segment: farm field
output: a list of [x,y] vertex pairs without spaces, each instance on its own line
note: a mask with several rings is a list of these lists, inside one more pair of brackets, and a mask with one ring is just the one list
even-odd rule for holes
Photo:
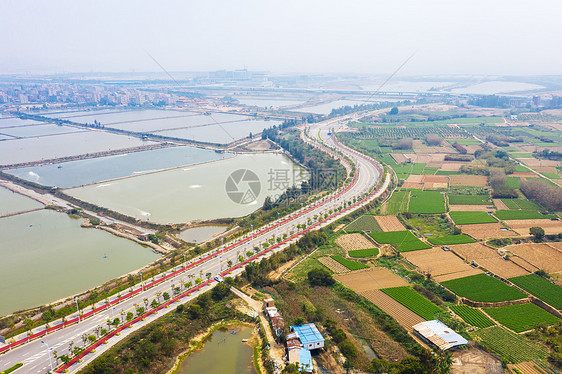
[[345,286],[358,293],[362,293],[371,290],[376,290],[384,288],[407,286],[408,284],[405,280],[387,269],[382,267],[373,268],[340,274],[335,275],[334,278]]
[[450,178],[450,183],[449,181],[450,186],[468,186],[485,187],[487,184],[487,177],[483,176],[473,175],[467,175],[461,174],[459,175],[451,175]]
[[524,304],[511,305],[494,308],[483,308],[484,311],[497,321],[516,332],[521,332],[533,329],[536,324],[541,323],[545,323],[550,326],[557,323],[559,319],[536,305],[531,303]]
[[502,202],[506,205],[508,209],[514,210],[518,209],[525,210],[542,210],[543,208],[535,202],[524,199],[501,199]]
[[555,216],[550,214],[544,215],[537,211],[529,210],[500,210],[496,211],[494,215],[498,218],[502,220],[517,220],[538,219],[546,219],[555,218]]
[[424,297],[409,287],[396,287],[394,288],[390,288],[382,289],[383,292],[426,320],[430,320],[434,319],[436,314],[442,312],[442,309],[441,309]]
[[449,251],[443,251],[441,248],[435,247],[430,249],[408,252],[403,253],[403,256],[411,263],[418,267],[424,274],[431,274],[436,281],[440,281],[454,279],[482,273],[481,270],[473,268]]
[[347,259],[340,255],[332,255],[331,258],[339,263],[348,269],[352,271],[354,270],[358,270],[367,268],[370,267],[366,265],[359,262]]
[[473,243],[476,241],[469,236],[462,234],[458,235],[453,235],[435,238],[430,237],[428,240],[431,244],[438,245],[449,245],[458,244]]
[[549,281],[534,274],[527,275],[509,278],[510,281],[558,310],[562,310],[562,288],[550,282]]
[[512,245],[503,248],[504,249],[525,260],[539,269],[542,269],[549,273],[553,273],[562,272],[562,253],[558,250],[546,244],[540,243],[528,243],[524,244]]
[[526,294],[513,287],[511,287],[499,280],[493,277],[482,274],[478,274],[470,276],[441,282],[441,284],[458,295],[474,301],[489,302],[498,302],[512,300],[516,300],[526,298]]
[[515,236],[518,234],[510,230],[505,227],[500,223],[496,222],[496,223],[475,224],[465,225],[459,225],[459,226],[463,232],[477,239],[483,240],[493,238],[499,238]]
[[454,211],[449,213],[455,224],[459,225],[476,224],[489,223],[493,223],[497,222],[496,220],[485,212],[473,211],[468,212],[460,211]]
[[505,220],[504,222],[514,231],[523,236],[530,236],[529,229],[531,227],[537,226],[543,228],[546,234],[557,234],[562,232],[562,221],[559,221],[547,219],[532,219],[528,220]]
[[402,212],[406,212],[408,210],[408,206],[410,191],[395,191],[390,199],[386,203],[386,207],[385,214],[390,215],[395,215]]
[[493,326],[488,328],[483,329],[470,333],[471,337],[499,355],[505,357],[514,363],[518,363],[537,360],[545,360],[548,354],[547,350],[542,346],[529,340],[522,335],[517,334],[501,326]]
[[481,243],[470,243],[458,245],[452,245],[451,248],[455,253],[463,258],[468,261],[477,261],[481,259],[499,257],[497,251],[485,246]]
[[320,257],[322,258],[318,258],[318,261],[327,268],[331,271],[336,274],[349,272],[349,269],[337,261],[333,259],[330,257]]
[[495,325],[493,321],[492,321],[487,317],[479,310],[466,305],[451,305],[450,308],[453,312],[459,316],[466,322],[474,326],[478,327],[483,328]]
[[468,195],[448,194],[449,204],[454,205],[491,205],[490,199],[490,195]]
[[429,245],[423,242],[415,236],[409,231],[391,231],[389,232],[371,233],[370,236],[377,242],[383,244],[391,244],[400,252],[412,251],[422,249],[426,249],[431,248]]
[[463,211],[467,212],[472,211],[476,211],[487,212],[493,209],[493,208],[492,204],[488,205],[449,205],[449,210],[452,211]]
[[339,237],[334,241],[345,250],[347,251],[360,250],[367,249],[375,247],[371,241],[359,233],[355,233],[351,234],[346,234]]
[[353,258],[363,258],[376,257],[379,253],[379,252],[378,248],[370,248],[368,249],[364,249],[354,250],[348,251],[348,255]]
[[417,214],[434,214],[447,212],[446,211],[444,196],[441,192],[437,191],[416,191],[411,193],[410,202],[408,210],[410,213]]
[[405,228],[395,215],[388,215],[386,216],[375,216],[375,218],[380,227],[384,232],[389,231],[401,231],[406,230]]
[[376,289],[360,293],[363,296],[393,318],[404,328],[409,331],[413,331],[412,326],[424,321],[424,319],[401,304],[380,290]]
[[478,259],[477,264],[491,272],[505,279],[517,276],[527,275],[529,272],[523,268],[510,261],[497,256],[494,257]]
[[370,215],[364,215],[359,217],[354,221],[347,225],[344,229],[347,232],[355,232],[359,231],[374,232],[378,232],[382,231],[382,230],[374,216]]

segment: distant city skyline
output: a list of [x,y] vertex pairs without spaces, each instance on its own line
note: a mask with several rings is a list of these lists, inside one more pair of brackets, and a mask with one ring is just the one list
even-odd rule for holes
[[0,74],[46,74],[76,72],[160,72],[162,66],[169,71],[205,71],[243,69],[281,73],[332,73],[387,74],[393,71],[411,55],[416,54],[401,71],[400,75],[474,74],[481,75],[562,75],[562,52],[558,46],[562,44],[562,3],[556,0],[522,1],[497,0],[493,2],[478,0],[453,2],[441,0],[387,2],[373,1],[268,1],[246,0],[234,2],[213,0],[207,1],[170,1],[162,3],[125,1],[111,2],[106,0],[77,2],[66,0],[51,2],[6,0],[0,6]]

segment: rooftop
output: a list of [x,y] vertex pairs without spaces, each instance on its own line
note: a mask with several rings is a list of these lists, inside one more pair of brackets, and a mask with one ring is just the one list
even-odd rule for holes
[[299,338],[303,345],[318,342],[323,342],[324,338],[323,337],[313,322],[309,324],[302,325],[296,326],[291,326],[290,329],[298,334]]
[[432,320],[419,323],[413,326],[414,330],[419,334],[442,350],[446,350],[453,347],[466,344],[469,342],[453,330],[438,320]]

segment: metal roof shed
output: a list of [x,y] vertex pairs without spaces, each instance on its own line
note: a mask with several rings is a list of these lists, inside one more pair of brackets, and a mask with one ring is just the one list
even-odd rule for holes
[[456,346],[467,344],[467,340],[450,328],[438,320],[432,320],[419,323],[413,326],[414,331],[425,340],[433,344],[442,350],[446,350]]

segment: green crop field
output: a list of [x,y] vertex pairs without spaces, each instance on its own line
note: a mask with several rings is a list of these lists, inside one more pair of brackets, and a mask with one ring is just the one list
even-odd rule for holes
[[472,338],[488,348],[492,351],[514,363],[517,363],[536,360],[545,360],[549,352],[541,345],[533,342],[529,340],[522,335],[517,334],[501,326],[492,326],[492,327],[481,329],[470,334]]
[[349,260],[340,255],[332,255],[331,258],[335,260],[350,270],[358,270],[368,268],[368,266],[359,262],[351,260]]
[[507,177],[506,180],[506,185],[510,187],[515,189],[519,189],[520,187],[520,183],[521,179],[518,177]]
[[520,209],[523,210],[541,210],[542,208],[541,206],[534,202],[524,199],[501,199],[502,202],[511,210],[511,209],[516,210]]
[[451,305],[450,308],[453,312],[459,316],[466,322],[474,326],[482,328],[493,326],[494,322],[484,315],[480,310],[464,305]]
[[381,232],[382,230],[376,220],[374,216],[370,215],[364,215],[347,225],[344,229],[347,232],[357,232],[361,231],[376,232]]
[[536,305],[531,303],[511,305],[494,308],[483,308],[484,311],[497,321],[507,327],[517,332],[521,332],[533,329],[536,324],[541,323],[545,323],[548,325],[555,325],[559,320],[558,318]]
[[544,215],[537,211],[529,210],[498,210],[494,215],[498,218],[502,220],[515,220],[538,219],[548,219],[553,218],[556,216],[548,214]]
[[550,305],[558,310],[562,310],[562,288],[550,282],[549,281],[534,274],[532,274],[510,278],[509,280],[513,283]]
[[401,164],[393,167],[393,168],[397,174],[422,174],[423,171],[426,165],[425,163],[416,163],[414,164]]
[[409,199],[410,191],[395,191],[392,196],[386,204],[387,205],[386,210],[386,214],[395,215],[401,212],[406,212],[408,204]]
[[442,285],[459,295],[474,301],[491,302],[498,302],[512,300],[522,299],[526,297],[526,294],[513,287],[511,287],[499,280],[485,274],[478,274],[470,276],[441,282]]
[[532,153],[517,152],[513,152],[508,154],[510,155],[508,156],[515,158],[532,158]]
[[459,235],[453,235],[435,238],[428,238],[429,242],[435,245],[449,245],[458,244],[473,243],[476,241],[469,236],[462,234]]
[[421,213],[430,214],[442,213],[446,212],[445,202],[443,194],[438,191],[412,191],[411,194],[409,207],[408,212],[416,214],[423,214]]
[[489,195],[461,195],[449,194],[448,196],[449,200],[449,204],[454,205],[490,205],[493,204],[489,201],[490,197]]
[[542,172],[543,175],[548,178],[553,179],[559,179],[562,177],[559,174],[550,172]]
[[438,170],[436,174],[437,175],[458,175],[462,173],[459,171],[454,171]]
[[352,250],[348,251],[348,255],[351,257],[356,258],[362,258],[373,257],[377,256],[379,252],[379,248],[370,248],[368,249]]
[[400,287],[382,289],[382,291],[421,317],[427,320],[433,320],[437,314],[443,311],[434,304],[411,288],[406,286]]
[[416,250],[423,249],[428,249],[432,247],[425,243],[420,240],[409,231],[397,231],[374,233],[369,234],[373,239],[379,243],[384,244],[390,244],[394,246],[399,252],[403,252]]
[[498,222],[495,219],[485,212],[479,211],[454,211],[449,213],[454,222],[458,225],[469,224],[492,223]]

